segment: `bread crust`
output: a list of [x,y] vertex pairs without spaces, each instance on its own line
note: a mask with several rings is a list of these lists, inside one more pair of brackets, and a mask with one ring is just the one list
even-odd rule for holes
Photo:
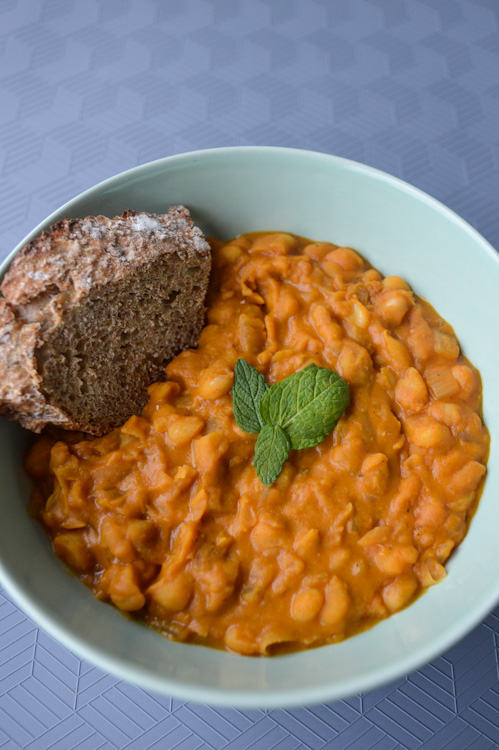
[[74,416],[58,406],[47,392],[41,373],[40,351],[62,319],[64,312],[77,306],[100,287],[125,281],[159,259],[170,256],[172,265],[180,263],[187,268],[193,264],[200,269],[206,282],[195,301],[199,309],[186,343],[193,346],[200,332],[204,310],[204,301],[211,264],[211,250],[200,230],[194,226],[188,210],[182,206],[173,206],[167,214],[157,215],[130,210],[112,219],[101,216],[79,219],[65,218],[31,241],[16,255],[0,288],[3,295],[0,299],[0,414],[19,421],[23,426],[38,433],[47,425],[82,431],[97,435],[103,434],[117,425],[75,420]]

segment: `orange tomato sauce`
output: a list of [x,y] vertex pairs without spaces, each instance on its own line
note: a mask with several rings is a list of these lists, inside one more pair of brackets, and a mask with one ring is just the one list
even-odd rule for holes
[[[197,348],[180,353],[166,368],[166,381],[152,385],[144,412],[104,437],[70,442],[42,437],[27,454],[26,468],[35,480],[31,509],[51,537],[55,551],[97,595],[173,639],[196,642],[249,655],[266,655],[339,641],[402,609],[427,588],[444,578],[446,561],[465,536],[484,478],[489,435],[481,419],[481,384],[478,372],[463,356],[452,328],[399,277],[384,278],[353,250],[282,233],[246,234],[225,244],[213,240],[213,270],[207,302],[207,321]],[[256,436],[240,431],[234,420],[231,392],[237,358],[244,358],[273,384],[311,363],[336,370],[350,385],[351,403],[333,432],[316,448],[291,452],[276,483],[267,490],[259,480],[252,464]]]

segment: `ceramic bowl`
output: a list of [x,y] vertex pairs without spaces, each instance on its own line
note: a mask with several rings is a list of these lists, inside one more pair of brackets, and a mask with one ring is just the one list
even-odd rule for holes
[[436,200],[396,178],[363,165],[325,154],[277,148],[244,147],[201,151],[170,157],[127,171],[88,190],[51,215],[21,242],[2,268],[27,241],[64,216],[81,217],[93,214],[116,215],[128,208],[163,213],[171,204],[184,203],[204,232],[225,239],[247,231],[280,230],[356,248],[383,274],[402,276],[452,324],[466,354],[482,373],[484,393],[484,416],[492,437],[488,475],[480,504],[466,539],[448,562],[448,577],[403,611],[343,643],[272,658],[248,658],[199,646],[172,643],[99,601],[57,560],[40,526],[27,515],[29,488],[21,464],[28,433],[5,419],[0,419],[0,521],[0,578],[8,593],[31,618],[70,650],[101,668],[147,689],[193,701],[250,708],[300,705],[334,700],[368,690],[406,674],[442,653],[480,622],[499,600],[499,502],[498,457],[499,443],[499,348],[496,342],[499,329],[499,259],[492,247],[468,224]]

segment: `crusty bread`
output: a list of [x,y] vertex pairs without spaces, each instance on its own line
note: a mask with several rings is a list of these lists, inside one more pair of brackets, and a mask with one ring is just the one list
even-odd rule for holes
[[164,367],[179,351],[196,345],[204,320],[204,303],[211,265],[210,249],[200,230],[194,226],[187,208],[175,206],[162,216],[127,210],[122,216],[109,219],[102,216],[63,220],[26,245],[14,260],[1,286],[0,309],[0,412],[38,433],[48,424],[100,435],[121,424],[134,413],[139,413],[147,399],[146,387],[155,380],[164,379]]

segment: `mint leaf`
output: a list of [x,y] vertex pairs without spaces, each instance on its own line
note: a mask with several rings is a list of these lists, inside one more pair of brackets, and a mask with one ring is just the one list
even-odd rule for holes
[[251,434],[258,433],[263,425],[260,417],[259,406],[261,399],[269,387],[265,380],[264,376],[260,373],[243,359],[239,359],[236,364],[234,372],[235,376],[232,390],[233,406],[233,411],[237,425],[244,431]]
[[260,415],[263,422],[268,425],[279,425],[288,435],[293,449],[305,449],[319,444],[333,430],[349,403],[349,388],[347,383],[334,371],[311,364],[303,370],[288,377],[270,387],[263,396],[260,402]]
[[275,481],[279,475],[285,462],[288,457],[291,446],[290,439],[284,430],[278,425],[265,424],[262,428],[255,445],[254,465],[257,475],[267,488],[271,486]]

